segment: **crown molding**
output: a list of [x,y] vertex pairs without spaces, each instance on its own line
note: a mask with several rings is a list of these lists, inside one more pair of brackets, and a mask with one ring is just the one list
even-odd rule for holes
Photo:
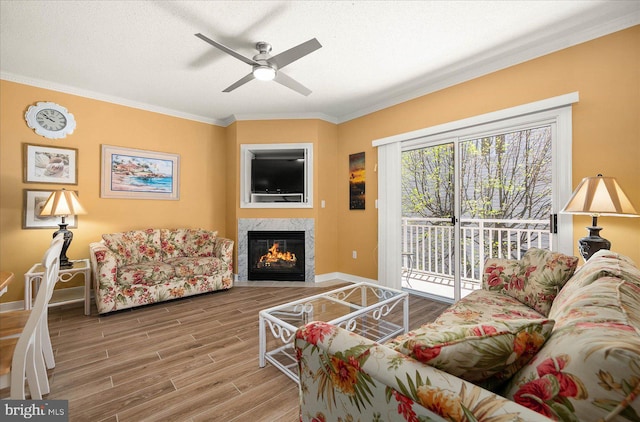
[[219,120],[191,114],[175,110],[118,97],[66,85],[6,72],[0,72],[0,79],[8,81],[27,85],[64,93],[120,105],[170,116],[198,122],[222,126],[224,122]]
[[225,127],[237,121],[275,120],[303,120],[307,119],[312,120],[322,120],[331,123],[336,124],[340,123],[337,117],[318,112],[310,112],[308,113],[298,113],[294,114],[286,113],[263,113],[241,114],[237,114],[231,115],[222,121],[222,125]]
[[[625,2],[608,3],[605,13],[601,8],[597,8],[589,15],[576,22],[564,23],[558,26],[550,26],[545,30],[541,30],[533,37],[529,34],[516,40],[482,53],[473,58],[456,63],[426,75],[393,90],[385,92],[385,98],[379,102],[340,117],[337,123],[343,123],[423,96],[482,76],[598,38],[640,24],[640,3],[635,1]],[[431,81],[425,84],[425,80]]]
[[335,124],[339,123],[337,117],[318,112],[289,114],[285,113],[271,113],[245,114],[231,115],[221,120],[190,114],[145,103],[138,102],[123,98],[109,95],[43,80],[24,76],[6,72],[0,72],[0,79],[8,81],[27,85],[83,97],[125,106],[194,121],[226,127],[237,121],[260,120],[290,120],[313,119],[323,120]]

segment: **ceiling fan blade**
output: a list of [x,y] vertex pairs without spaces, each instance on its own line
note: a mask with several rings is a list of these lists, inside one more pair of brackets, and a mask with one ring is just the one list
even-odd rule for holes
[[274,56],[269,59],[268,62],[277,64],[275,65],[280,69],[293,62],[309,54],[322,47],[322,46],[316,38],[312,39],[292,48]]
[[294,79],[279,71],[278,71],[274,79],[277,82],[307,97],[312,91],[295,80]]
[[212,45],[217,48],[238,59],[250,65],[257,65],[258,63],[253,60],[242,55],[220,43],[210,39],[198,32],[195,36]]
[[223,90],[223,92],[230,92],[241,86],[254,79],[255,79],[253,73],[249,73],[249,74],[239,80],[230,86]]

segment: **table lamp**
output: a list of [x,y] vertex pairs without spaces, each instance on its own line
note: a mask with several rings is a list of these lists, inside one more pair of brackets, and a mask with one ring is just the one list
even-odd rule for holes
[[601,249],[610,249],[611,245],[610,241],[599,236],[599,232],[603,228],[597,226],[597,220],[599,216],[615,216],[638,217],[637,212],[619,185],[614,177],[603,177],[601,173],[594,177],[587,177],[582,180],[573,193],[570,199],[560,213],[587,215],[592,216],[592,225],[588,227],[589,235],[578,240],[580,253],[586,262],[594,253]]
[[73,233],[67,229],[68,224],[65,221],[65,217],[72,215],[86,214],[85,210],[80,203],[74,191],[61,190],[52,192],[45,204],[40,212],[40,216],[61,216],[63,220],[59,224],[59,229],[53,235],[53,237],[62,232],[64,236],[64,241],[60,256],[60,268],[73,268],[73,263],[66,257],[66,252],[70,245],[73,238]]

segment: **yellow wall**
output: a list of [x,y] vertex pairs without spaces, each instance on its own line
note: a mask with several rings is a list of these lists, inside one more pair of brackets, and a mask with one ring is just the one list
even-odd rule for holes
[[[222,236],[226,235],[225,219],[226,165],[224,128],[57,92],[0,80],[0,267],[17,275],[8,292],[1,297],[2,302],[23,300],[23,274],[36,262],[40,260],[51,239],[54,229],[22,230],[23,189],[54,189],[64,187],[78,191],[80,200],[89,214],[79,217],[79,227],[73,230],[74,240],[67,254],[70,259],[88,258],[88,243],[101,239],[101,234],[125,230],[152,227],[199,227],[217,229]],[[180,154],[181,174],[180,201],[100,199],[100,166],[101,144],[121,146]],[[78,186],[24,183],[22,176],[23,168],[22,147],[23,143],[78,148]],[[66,107],[76,117],[77,127],[73,134],[61,140],[50,140],[35,134],[26,124],[23,117],[28,107],[39,101],[53,101]]]
[[[377,150],[371,146],[372,140],[577,91],[581,99],[573,108],[573,188],[584,177],[600,173],[616,177],[636,207],[640,207],[640,25],[497,72],[337,125],[317,120],[240,121],[224,128],[0,80],[0,269],[15,272],[19,279],[0,300],[4,302],[22,300],[22,274],[41,257],[53,230],[21,230],[23,188],[48,189],[62,186],[22,183],[22,143],[79,148],[79,182],[76,188],[89,214],[80,218],[74,241],[68,253],[71,259],[88,257],[87,243],[98,240],[103,233],[146,227],[202,227],[216,229],[224,236],[235,239],[238,218],[283,217],[316,218],[316,274],[339,272],[373,279],[377,278],[377,211],[374,206],[377,195]],[[239,150],[242,143],[312,142],[314,146],[314,208],[293,210],[239,209]],[[101,143],[181,154],[181,184],[180,201],[117,200],[100,198],[100,147]],[[38,101],[54,101],[67,107],[76,117],[78,126],[74,134],[62,140],[47,140],[35,134],[26,125],[23,118],[26,108]],[[603,217],[599,220],[604,229],[601,234],[612,242],[612,248],[640,263],[640,218]],[[348,155],[362,151],[366,152],[366,210],[348,210]],[[584,227],[591,222],[585,217],[574,217],[574,235],[577,240],[586,234]],[[358,259],[351,258],[353,249],[358,252]],[[319,208],[324,198],[327,208]]]
[[[337,172],[335,163],[338,156],[338,126],[325,122],[318,122],[318,143],[314,152],[316,157],[314,170],[315,174],[315,197],[314,202],[316,211],[316,245],[316,274],[328,274],[339,270],[338,257],[338,244],[340,237],[338,231],[338,217],[340,213],[342,204],[338,200],[336,186],[345,179],[346,175]],[[325,208],[321,207],[320,200],[325,200]]]
[[[377,189],[376,176],[373,172],[377,151],[371,145],[372,140],[436,125],[577,91],[581,99],[573,108],[573,189],[585,176],[594,176],[599,173],[615,177],[640,212],[640,26],[628,29],[457,85],[342,124],[339,128],[338,174],[347,174],[349,153],[366,151],[367,191],[366,211],[342,211],[339,215],[339,271],[372,278],[376,278],[377,213],[373,205]],[[599,224],[605,228],[600,234],[612,242],[612,250],[621,252],[640,264],[640,218],[600,217]],[[588,234],[584,227],[590,225],[589,217],[574,216],[574,236],[576,240]],[[338,202],[345,205],[348,200],[348,188],[345,180],[338,185]],[[352,249],[365,250],[356,261],[351,259]]]

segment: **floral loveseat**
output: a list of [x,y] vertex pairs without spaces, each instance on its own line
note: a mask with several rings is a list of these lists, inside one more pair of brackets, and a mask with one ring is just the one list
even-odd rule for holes
[[296,332],[296,350],[300,375],[301,421],[546,421],[640,421],[640,272],[628,258],[609,251],[601,250],[572,276],[578,259],[532,248],[521,261],[496,259],[487,261],[483,279],[483,289],[475,291],[448,308],[434,323],[425,325],[382,345],[340,328],[321,322],[309,323]]
[[90,244],[90,255],[93,273],[95,301],[99,314],[138,306],[208,292],[231,288],[233,283],[232,257],[233,241],[217,236],[217,232],[199,229],[148,229],[103,235],[102,241]]

